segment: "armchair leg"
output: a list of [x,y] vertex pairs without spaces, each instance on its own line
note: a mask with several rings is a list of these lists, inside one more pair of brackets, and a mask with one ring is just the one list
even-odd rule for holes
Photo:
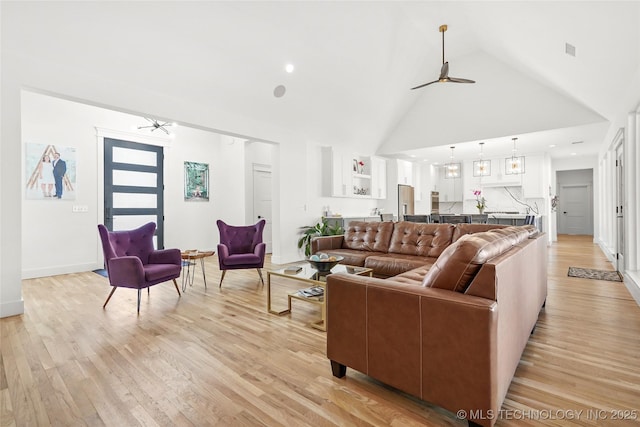
[[179,295],[180,297],[181,295],[179,288],[175,279],[174,277],[173,282],[175,287]]
[[261,281],[262,283],[263,286],[264,284],[264,282],[261,270],[260,268],[257,268],[258,273]]
[[222,276],[219,284],[219,288],[221,288],[223,280],[225,276],[227,270],[223,270],[222,272]]
[[109,301],[111,297],[117,288],[117,287],[114,286],[112,290],[108,296],[108,297],[105,302],[103,306],[103,310],[105,308]]
[[139,315],[140,310],[141,294],[141,288],[138,288],[138,292],[137,307],[137,312]]

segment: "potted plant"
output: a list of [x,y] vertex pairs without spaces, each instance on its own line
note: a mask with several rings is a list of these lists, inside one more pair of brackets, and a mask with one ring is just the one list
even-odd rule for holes
[[329,225],[327,220],[323,219],[322,221],[312,226],[307,226],[301,227],[301,231],[302,235],[298,241],[298,248],[300,249],[304,247],[304,252],[306,257],[311,256],[311,242],[314,237],[319,236],[341,235],[345,232],[340,224]]

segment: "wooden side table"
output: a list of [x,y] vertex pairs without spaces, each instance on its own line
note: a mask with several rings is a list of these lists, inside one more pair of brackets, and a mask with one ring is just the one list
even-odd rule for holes
[[[182,290],[186,291],[187,282],[191,287],[193,284],[194,277],[197,264],[196,260],[200,260],[201,269],[202,271],[205,288],[207,288],[204,258],[215,255],[215,251],[186,250],[181,252],[181,257],[183,261]],[[186,274],[184,272],[185,262],[186,264]]]

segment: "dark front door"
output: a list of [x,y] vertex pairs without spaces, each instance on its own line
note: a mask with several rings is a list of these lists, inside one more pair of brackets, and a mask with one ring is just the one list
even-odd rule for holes
[[156,222],[157,228],[154,243],[158,249],[164,248],[163,239],[163,147],[113,139],[104,138],[104,211],[105,225],[111,231],[132,229],[151,221]]

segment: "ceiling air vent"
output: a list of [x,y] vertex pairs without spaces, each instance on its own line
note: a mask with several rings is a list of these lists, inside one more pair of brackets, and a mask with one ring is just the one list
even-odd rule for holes
[[576,56],[575,51],[575,46],[572,45],[568,43],[565,43],[565,53],[569,55],[574,57]]

